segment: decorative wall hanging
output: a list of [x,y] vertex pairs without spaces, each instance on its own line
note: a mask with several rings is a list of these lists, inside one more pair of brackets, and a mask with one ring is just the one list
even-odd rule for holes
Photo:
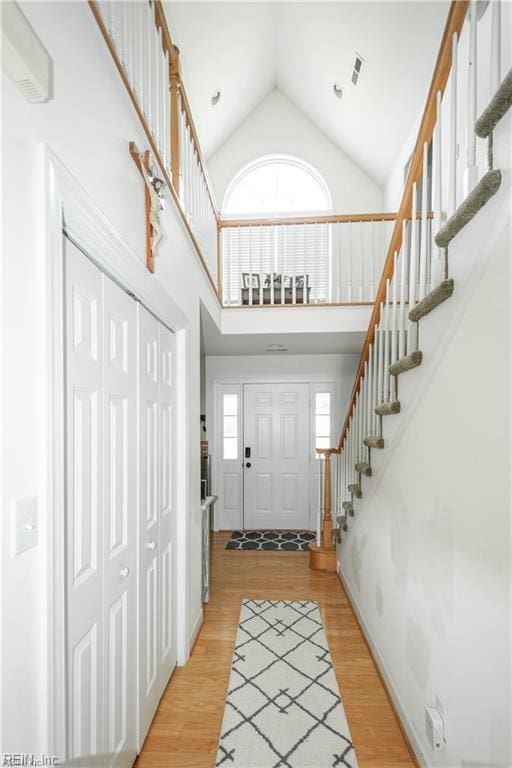
[[164,236],[161,225],[161,212],[165,206],[163,198],[166,184],[157,174],[157,169],[149,150],[141,153],[134,142],[130,142],[129,151],[144,181],[145,187],[146,242],[146,266],[152,273],[154,269],[154,260],[159,245]]

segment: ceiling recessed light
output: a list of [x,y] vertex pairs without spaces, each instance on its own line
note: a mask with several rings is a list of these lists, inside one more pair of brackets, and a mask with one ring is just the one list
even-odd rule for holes
[[214,107],[218,103],[221,97],[221,90],[217,89],[213,94],[211,98],[211,103]]
[[343,94],[343,90],[340,84],[338,83],[334,83],[333,86],[333,91],[335,95],[339,98],[342,98]]

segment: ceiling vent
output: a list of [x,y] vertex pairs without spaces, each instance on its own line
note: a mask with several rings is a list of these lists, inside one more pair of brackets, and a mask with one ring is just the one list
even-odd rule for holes
[[288,351],[288,349],[285,345],[281,344],[269,344],[265,349],[266,352],[279,353],[283,353]]
[[363,67],[364,63],[364,59],[360,55],[356,53],[351,79],[352,84],[355,86],[357,85],[362,72]]
[[34,103],[48,102],[50,95],[51,67],[51,58],[27,20],[15,2],[1,2],[2,49],[2,66],[6,74],[14,83],[29,102]]

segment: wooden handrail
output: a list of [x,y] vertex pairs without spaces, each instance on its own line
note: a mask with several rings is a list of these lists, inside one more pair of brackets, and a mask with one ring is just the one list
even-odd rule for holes
[[[398,215],[396,212],[385,212],[381,213],[340,214],[312,215],[297,217],[254,218],[240,219],[219,219],[218,224],[219,229],[226,228],[238,228],[256,226],[273,226],[327,224],[373,222],[395,221]],[[428,219],[433,219],[434,212],[430,211],[426,214]],[[418,213],[416,218],[420,219],[422,214]],[[412,216],[404,217],[410,219]]]
[[454,33],[459,37],[466,15],[470,0],[452,0],[422,118],[408,173],[400,206],[391,238],[382,274],[376,295],[373,312],[371,316],[343,426],[340,433],[338,448],[341,449],[349,424],[351,413],[360,387],[365,365],[369,358],[369,348],[374,339],[375,327],[380,321],[380,305],[385,301],[387,280],[393,277],[394,254],[399,251],[402,243],[402,223],[411,217],[413,185],[419,181],[422,175],[423,145],[431,141],[436,121],[437,92],[443,93],[449,77],[452,59],[452,41]]
[[190,130],[196,153],[200,164],[201,170],[208,192],[210,200],[218,222],[220,216],[218,207],[216,202],[215,195],[208,172],[206,163],[203,156],[197,132],[183,82],[181,80],[181,86],[180,90],[182,107],[186,119],[186,123]]
[[[162,39],[163,45],[169,56],[170,66],[170,76],[177,78],[179,86],[176,90],[181,97],[182,108],[186,118],[186,122],[190,129],[192,138],[197,156],[200,164],[202,173],[216,218],[219,219],[219,211],[205,161],[203,156],[199,139],[186,93],[185,87],[181,78],[180,55],[179,48],[173,43],[162,4],[162,0],[149,0],[150,4],[155,8],[155,18],[157,26],[162,29]],[[176,164],[179,170],[179,160],[171,156],[171,161]],[[179,195],[179,188],[176,190]]]
[[[100,11],[97,6],[97,0],[88,0],[88,3],[120,75],[122,81],[128,93],[140,122],[153,155],[159,167],[162,176],[178,210],[193,246],[205,271],[207,277],[220,304],[220,294],[219,287],[215,284],[196,238],[189,224],[180,199],[172,183],[171,179],[154,138],[142,111],[137,98],[127,78],[121,61],[113,44],[108,30],[105,25]],[[163,41],[170,40],[170,36],[163,35]]]
[[276,226],[310,224],[339,223],[347,223],[392,221],[396,219],[397,213],[382,213],[341,214],[311,215],[299,217],[275,217],[235,219],[219,219],[218,224],[219,228],[225,228],[259,226]]

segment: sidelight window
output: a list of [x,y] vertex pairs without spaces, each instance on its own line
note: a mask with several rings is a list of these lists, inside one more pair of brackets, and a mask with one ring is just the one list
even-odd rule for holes
[[315,411],[314,415],[315,423],[315,449],[331,448],[331,392],[317,392],[315,395]]
[[238,438],[239,440],[238,427],[239,422],[238,415],[238,394],[232,393],[223,395],[223,460],[236,460],[238,457]]

